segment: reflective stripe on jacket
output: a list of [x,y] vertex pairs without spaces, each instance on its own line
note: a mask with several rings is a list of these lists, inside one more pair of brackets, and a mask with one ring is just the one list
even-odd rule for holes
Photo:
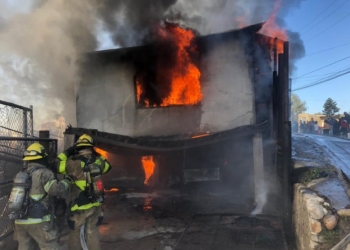
[[[53,207],[53,202],[50,196],[56,196],[64,194],[64,192],[68,190],[70,183],[64,179],[60,182],[57,181],[52,171],[45,167],[44,165],[32,163],[29,163],[27,170],[28,173],[35,168],[37,169],[32,173],[32,178],[31,176],[32,183],[31,187],[29,191],[29,195],[33,200],[38,201],[42,198],[47,194],[49,194],[41,201],[45,208],[49,210],[52,205]],[[35,218],[19,219],[15,220],[15,224],[37,224],[46,221],[50,221],[51,216],[50,214],[45,216],[42,218]]]
[[[85,162],[81,160],[83,157],[87,159],[92,158],[92,151],[90,151],[90,154],[85,154],[84,156],[79,156],[67,157],[68,154],[65,152],[61,153],[58,157],[59,161],[57,168],[59,173],[62,174],[71,175],[75,177],[76,179],[73,186],[72,185],[71,196],[70,201],[73,203],[78,198],[80,193],[85,190],[87,185],[86,180],[84,173]],[[100,167],[102,174],[104,174],[110,171],[111,167],[109,163],[105,158],[101,156],[97,156],[94,162],[96,164]],[[96,206],[100,206],[102,204],[99,202],[90,203],[85,205],[79,206],[75,204],[71,207],[71,211],[82,210],[86,210]]]

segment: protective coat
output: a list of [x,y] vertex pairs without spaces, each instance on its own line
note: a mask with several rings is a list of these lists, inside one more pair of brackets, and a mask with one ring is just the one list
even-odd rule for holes
[[[59,246],[57,242],[58,236],[57,226],[54,223],[51,229],[51,222],[50,224],[51,217],[50,213],[41,218],[30,218],[18,220],[15,220],[15,238],[19,243],[19,250],[27,250],[34,249],[37,244],[41,250],[50,249],[59,249]],[[51,211],[53,205],[53,200],[52,196],[57,196],[62,195],[66,192],[70,185],[70,184],[67,180],[57,181],[53,173],[43,165],[35,163],[29,163],[27,169],[28,173],[34,169],[36,169],[32,174],[32,185],[29,191],[29,196],[33,199],[37,201],[46,196],[41,202],[48,211]]]
[[71,215],[68,220],[68,223],[72,230],[70,234],[68,249],[72,249],[81,250],[82,248],[80,242],[80,228],[85,224],[85,231],[86,243],[89,249],[100,250],[99,241],[99,233],[98,226],[103,217],[103,213],[100,202],[91,202],[87,204],[79,206],[76,201],[79,196],[86,188],[87,184],[86,177],[84,174],[84,168],[87,161],[94,158],[94,163],[98,165],[101,169],[101,172],[104,174],[110,171],[111,167],[107,160],[101,156],[93,156],[93,152],[90,150],[81,150],[78,155],[75,155],[68,158],[68,153],[66,152],[61,153],[58,157],[60,160],[58,167],[58,173],[69,175],[75,177],[75,183],[72,185],[70,201],[71,205]]

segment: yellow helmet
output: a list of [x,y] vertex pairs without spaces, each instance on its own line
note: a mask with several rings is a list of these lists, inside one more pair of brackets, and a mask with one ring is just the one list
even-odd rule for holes
[[76,143],[76,147],[81,147],[88,146],[92,147],[94,146],[94,142],[91,136],[90,136],[86,134],[85,134],[81,136],[80,136],[77,141]]
[[24,153],[24,156],[23,160],[26,161],[36,160],[41,159],[49,155],[45,152],[45,148],[40,144],[38,143],[34,143],[30,145]]

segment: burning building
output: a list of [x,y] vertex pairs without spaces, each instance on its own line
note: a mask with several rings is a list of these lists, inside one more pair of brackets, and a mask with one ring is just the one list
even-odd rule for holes
[[259,34],[263,24],[252,25],[241,29],[218,34],[199,36],[196,32],[173,23],[165,23],[153,32],[153,43],[143,46],[95,52],[88,54],[82,68],[82,79],[77,98],[77,128],[68,128],[65,133],[67,146],[78,136],[84,133],[92,135],[100,150],[106,151],[107,157],[116,167],[109,182],[114,187],[124,186],[187,183],[193,181],[219,180],[234,185],[246,185],[250,191],[254,193],[254,168],[257,164],[253,159],[255,152],[253,138],[267,139],[273,137],[274,116],[276,109],[274,98],[273,72],[277,62],[277,54],[284,51],[281,41]]

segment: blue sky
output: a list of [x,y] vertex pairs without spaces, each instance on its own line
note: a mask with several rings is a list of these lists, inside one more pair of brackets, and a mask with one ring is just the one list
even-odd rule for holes
[[[334,4],[329,7],[335,0],[307,0],[302,3],[299,9],[292,9],[285,18],[287,23],[287,28],[301,33],[301,37],[304,42],[306,52],[306,56],[298,61],[296,65],[298,69],[290,77],[296,78],[344,58],[350,55],[350,32],[349,28],[350,20],[350,1],[346,0],[336,0]],[[308,110],[307,112],[312,113],[321,112],[323,105],[327,98],[331,98],[337,102],[341,112],[350,112],[350,73],[337,79],[312,87],[294,92],[303,100],[307,102]],[[300,78],[293,80],[292,89],[311,83],[318,79],[326,77],[328,73],[333,73],[350,67],[350,57],[340,62]],[[310,54],[339,46],[345,44],[349,44],[344,46],[324,52],[311,55]],[[325,11],[321,16],[311,23],[313,19],[323,12]]]

